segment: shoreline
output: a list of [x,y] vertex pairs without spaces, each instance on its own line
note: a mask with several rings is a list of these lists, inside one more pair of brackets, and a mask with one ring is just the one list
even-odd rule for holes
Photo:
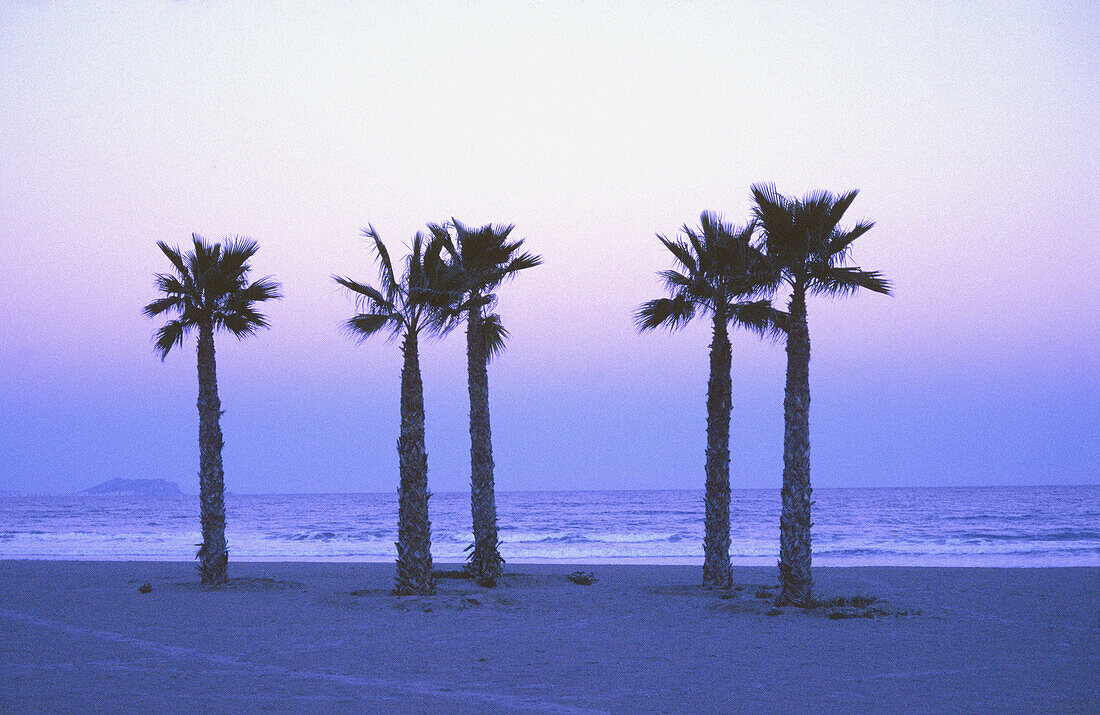
[[[1100,557],[1084,564],[1080,558],[1067,558],[1060,562],[1046,555],[1020,558],[1004,563],[1002,557],[991,558],[977,557],[962,559],[953,556],[940,559],[943,563],[928,563],[931,559],[926,556],[887,562],[875,557],[868,557],[866,561],[855,560],[851,557],[840,560],[823,557],[814,559],[814,569],[882,568],[951,569],[1100,569]],[[628,556],[584,559],[524,557],[516,560],[506,560],[506,570],[512,566],[634,566],[702,568],[703,557],[633,557]],[[162,555],[97,555],[85,556],[34,554],[24,556],[0,554],[0,562],[149,563],[182,564],[195,563],[194,557],[166,558]],[[305,558],[282,556],[249,556],[236,559],[230,557],[230,569],[235,564],[326,564],[335,566],[361,564],[393,565],[395,558],[349,558],[345,556]],[[777,557],[731,557],[731,568],[776,568]],[[452,567],[466,564],[465,560],[442,558],[433,560],[434,565]]]
[[[1096,710],[1100,696],[1100,568],[814,567],[816,597],[868,595],[883,602],[882,614],[843,619],[792,608],[770,616],[771,604],[756,594],[775,581],[775,567],[733,567],[737,592],[706,591],[697,566],[510,564],[497,588],[483,588],[463,579],[439,578],[435,597],[391,597],[392,563],[231,562],[229,587],[202,588],[192,562],[0,560],[0,710],[245,711],[249,710],[532,712],[897,710]],[[593,571],[596,582],[580,586],[565,577],[573,570]]]
[[[1100,486],[1069,489],[965,491],[938,488],[887,490],[877,488],[820,496],[813,539],[814,566],[908,566],[995,567],[1100,566],[1100,536],[1096,528]],[[498,509],[502,555],[507,563],[701,565],[705,538],[702,490],[663,490],[628,493],[604,490],[579,494],[567,492],[502,493]],[[0,558],[191,561],[201,540],[197,505],[190,498],[123,498],[0,501]],[[393,563],[396,557],[395,495],[335,494],[304,496],[262,495],[227,497],[227,536],[232,561],[349,563]],[[731,505],[730,551],[733,566],[776,566],[779,550],[779,503],[773,496],[748,494]],[[451,493],[432,496],[432,553],[439,563],[463,562],[472,539],[468,493]]]

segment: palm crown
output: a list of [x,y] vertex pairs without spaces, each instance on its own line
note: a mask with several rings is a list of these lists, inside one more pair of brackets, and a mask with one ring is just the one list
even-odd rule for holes
[[451,307],[458,302],[462,293],[456,269],[443,261],[441,255],[442,245],[437,241],[429,241],[425,248],[422,233],[415,234],[403,274],[398,276],[388,251],[374,228],[363,229],[363,235],[372,241],[379,263],[379,284],[377,288],[340,276],[334,276],[335,281],[356,294],[358,314],[344,322],[344,329],[361,341],[379,332],[389,331],[392,339],[404,332],[418,334],[423,328],[433,332],[445,332]]
[[838,227],[843,215],[858,194],[858,189],[839,196],[827,191],[816,191],[799,200],[779,194],[773,184],[757,184],[752,186],[755,217],[763,232],[763,241],[769,260],[785,281],[794,288],[829,295],[847,295],[861,288],[884,294],[890,294],[891,284],[876,271],[868,271],[845,265],[850,258],[850,249],[853,242],[873,227],[874,222],[860,221],[849,230]]
[[[450,318],[455,321],[460,320],[463,312],[472,309],[483,311],[492,310],[496,302],[495,289],[522,270],[542,265],[541,257],[527,252],[518,253],[524,240],[508,241],[514,225],[486,225],[477,229],[471,228],[452,218],[450,225],[455,228],[455,236],[452,240],[448,225],[429,225],[434,237],[450,254],[453,265],[461,274],[463,300],[454,306]],[[486,357],[491,358],[503,349],[508,332],[501,324],[500,316],[495,313],[483,316],[482,321],[485,338]]]
[[186,254],[158,240],[157,245],[173,265],[174,273],[157,273],[155,279],[158,290],[165,295],[145,306],[143,311],[147,318],[174,312],[179,316],[170,320],[155,333],[154,346],[162,359],[194,329],[208,325],[214,330],[225,329],[240,339],[253,334],[259,329],[269,327],[268,319],[254,308],[254,304],[281,297],[279,284],[270,276],[248,283],[249,259],[259,250],[255,240],[241,237],[227,239],[224,244],[211,244],[197,234],[192,234],[194,249]]
[[775,335],[779,329],[776,314],[767,300],[741,301],[736,300],[770,292],[778,281],[775,272],[760,250],[750,243],[756,225],[752,223],[742,227],[724,223],[715,213],[705,212],[700,215],[700,231],[685,225],[681,230],[687,239],[671,239],[658,234],[658,239],[673,255],[681,269],[660,272],[672,297],[652,300],[642,305],[636,313],[636,324],[640,330],[651,330],[663,326],[673,330],[687,324],[700,310],[713,314],[724,312],[726,319],[761,335]]

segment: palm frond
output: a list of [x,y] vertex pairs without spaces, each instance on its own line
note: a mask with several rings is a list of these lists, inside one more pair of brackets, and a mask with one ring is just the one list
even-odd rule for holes
[[178,345],[182,347],[182,342],[185,335],[191,327],[179,320],[170,320],[154,334],[154,350],[164,361],[172,348]]
[[729,322],[750,331],[767,340],[776,341],[785,336],[787,324],[786,313],[772,307],[770,300],[758,300],[735,303],[729,306]]
[[502,270],[506,277],[511,277],[520,271],[528,269],[542,265],[543,261],[541,256],[525,252],[518,256],[511,258],[505,265]]
[[754,201],[753,212],[758,225],[766,231],[779,230],[791,222],[790,200],[778,192],[774,184],[770,183],[759,183],[751,185],[751,191]]
[[345,321],[342,325],[342,330],[355,338],[358,343],[377,333],[389,329],[391,333],[389,339],[395,338],[400,332],[402,327],[405,323],[401,316],[396,314],[382,314],[360,313]]
[[223,300],[225,295],[235,289],[237,281],[225,271],[221,261],[221,245],[216,243],[212,244],[197,234],[193,234],[195,250],[187,255],[190,266],[190,279],[194,286],[194,291],[198,297],[196,301],[203,310],[210,310]]
[[851,244],[858,238],[875,226],[874,222],[868,221],[861,221],[848,231],[835,231],[826,244],[822,252],[822,259],[832,265],[836,265],[849,258]]
[[882,294],[890,294],[892,287],[889,281],[882,277],[878,271],[867,271],[854,267],[846,267],[815,265],[811,270],[809,289],[815,293],[839,296],[851,295],[861,288]]
[[371,224],[362,231],[363,236],[373,241],[373,247],[379,261],[380,289],[391,303],[399,291],[400,281],[396,274],[388,251],[377,232]]
[[[701,234],[705,237],[709,238],[723,232],[724,226],[720,215],[715,211],[705,210],[700,213],[700,222]],[[685,225],[685,231],[695,233],[692,229]]]
[[187,254],[190,275],[196,286],[200,292],[205,292],[216,271],[221,249],[220,245],[207,242],[205,238],[196,233],[192,233],[193,251]]
[[697,268],[695,272],[702,273],[707,273],[709,268],[713,274],[713,269],[712,265],[714,256],[712,255],[704,235],[697,233],[686,224],[682,229],[683,233],[687,236]]
[[170,247],[163,241],[157,241],[156,245],[165,255],[176,269],[181,276],[188,273],[183,257],[180,252],[178,247],[174,248]]
[[[448,263],[443,254],[448,242],[435,232],[431,232],[430,236],[424,245],[420,259],[424,268],[426,277],[437,282],[442,279],[447,279],[457,272],[458,268]],[[415,235],[417,240],[424,241],[422,236],[419,232]]]
[[176,311],[182,313],[186,307],[186,302],[184,298],[177,294],[170,294],[165,297],[154,300],[143,308],[143,314],[147,317],[151,318],[169,311]]
[[696,259],[687,243],[682,241],[669,239],[662,235],[658,234],[657,238],[673,255],[680,264],[690,273],[698,273],[698,267]]
[[451,218],[450,225],[454,227],[458,236],[468,238],[476,233],[477,231],[459,221],[452,216]]
[[672,298],[662,298],[649,301],[640,306],[635,314],[635,324],[640,333],[660,327],[666,327],[671,331],[679,328],[690,322],[696,311],[696,305],[679,295]]
[[697,281],[697,279],[685,275],[674,270],[665,270],[658,273],[667,287],[671,291],[686,290],[690,290]]
[[[487,227],[498,243],[505,244],[508,237],[514,229],[514,224],[496,224]],[[522,239],[514,244],[508,244],[514,247],[518,247],[518,245],[522,243]]]
[[429,223],[428,226],[429,231],[432,235],[433,240],[439,243],[449,256],[456,259],[459,257],[459,253],[451,236],[447,224],[441,224]]
[[503,326],[499,314],[494,313],[484,317],[482,323],[486,358],[489,362],[495,357],[504,351],[506,345],[506,341],[510,334]]
[[256,253],[259,247],[256,241],[247,237],[236,236],[231,238],[226,238],[221,246],[220,268],[223,278],[230,282],[240,282],[246,276],[250,269],[247,263]]
[[224,309],[214,314],[213,319],[216,327],[223,327],[239,339],[255,334],[260,329],[269,327],[268,318],[255,310],[247,301],[230,301]]
[[408,255],[405,261],[404,280],[406,287],[406,300],[412,303],[423,302],[428,289],[427,280],[423,262],[423,234],[418,231],[413,237]]
[[154,283],[158,291],[167,295],[173,295],[181,297],[194,302],[201,302],[202,296],[197,292],[189,274],[184,275],[182,280],[179,278],[170,274],[159,273],[154,276]]
[[770,263],[783,273],[788,280],[792,280],[804,263],[808,248],[807,233],[798,221],[800,206],[798,202],[779,193],[773,184],[754,184],[751,189],[754,202],[753,212],[755,221],[762,236],[762,244],[766,251]]
[[464,311],[475,309],[483,313],[486,313],[493,310],[497,303],[497,297],[495,293],[483,293],[481,294],[467,295],[461,304],[460,309]]
[[718,257],[718,268],[723,278],[722,283],[726,294],[732,297],[747,297],[755,295],[772,295],[781,281],[781,274],[759,246],[753,244],[753,237],[757,229],[757,224],[754,219],[744,225],[720,224],[721,232],[716,235],[719,250],[714,251]]
[[345,288],[357,294],[356,305],[357,309],[367,306],[374,312],[385,313],[391,313],[396,311],[396,307],[393,302],[376,289],[371,286],[359,283],[350,278],[333,275],[333,280]]
[[281,285],[270,276],[265,276],[244,287],[239,293],[240,299],[250,302],[264,302],[269,300],[282,298]]
[[826,212],[826,226],[829,230],[830,234],[835,231],[845,213],[859,194],[859,189],[853,189],[847,193],[836,197],[831,194],[827,194],[831,201]]

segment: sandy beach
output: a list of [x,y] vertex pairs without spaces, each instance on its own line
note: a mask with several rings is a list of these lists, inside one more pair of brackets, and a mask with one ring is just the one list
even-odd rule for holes
[[[191,563],[4,561],[0,563],[0,709],[11,711],[229,711],[545,712],[1010,711],[1096,712],[1100,707],[1100,568],[988,569],[869,567],[817,569],[818,597],[869,595],[882,600],[867,607],[773,612],[760,587],[774,584],[773,568],[738,568],[733,575],[741,590],[721,593],[703,591],[698,567],[512,565],[500,586],[484,589],[463,579],[441,579],[436,597],[391,597],[391,564],[231,563],[231,586],[203,590]],[[573,584],[565,575],[577,570],[592,571],[598,580],[590,585]]]

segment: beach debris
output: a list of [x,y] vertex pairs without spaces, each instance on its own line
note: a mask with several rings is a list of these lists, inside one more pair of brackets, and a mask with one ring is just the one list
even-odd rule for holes
[[148,582],[144,582],[138,589],[139,593],[146,594],[152,592],[152,585]]
[[848,607],[857,608],[863,608],[879,602],[878,598],[867,595],[860,594],[850,597],[836,597],[825,600],[815,600],[811,602],[810,608],[844,608]]
[[593,572],[575,571],[566,575],[567,579],[575,584],[582,585],[590,585],[598,580],[595,576]]
[[[804,607],[783,607],[775,603],[777,585],[758,585],[750,584],[746,586],[735,585],[732,590],[718,594],[718,601],[711,603],[713,609],[732,614],[753,614],[772,617],[802,614],[808,616],[824,617],[832,620],[869,619],[923,615],[921,611],[902,609],[877,597],[865,594],[814,599]],[[740,599],[740,591],[753,594],[756,599]]]
[[464,580],[470,578],[470,574],[466,569],[452,570],[444,570],[438,569],[434,571],[434,577],[437,579],[457,579]]

